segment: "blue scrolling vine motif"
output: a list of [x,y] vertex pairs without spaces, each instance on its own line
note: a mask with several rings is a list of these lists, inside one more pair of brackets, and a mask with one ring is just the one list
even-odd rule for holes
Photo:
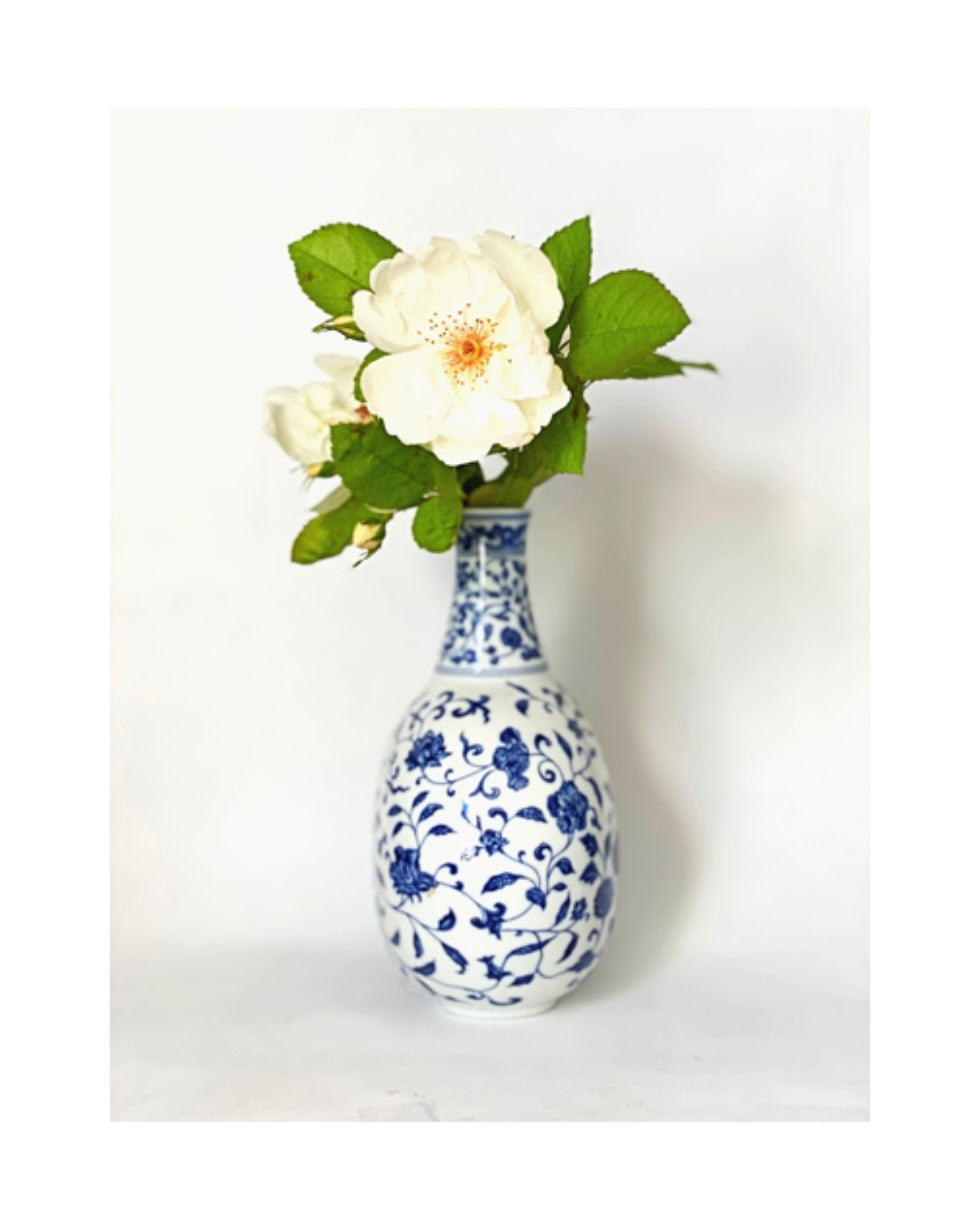
[[478,552],[482,547],[491,552],[499,551],[506,554],[524,555],[528,521],[506,523],[465,519],[460,528],[458,542],[458,549],[463,552]]
[[527,520],[506,522],[470,519],[463,522],[458,539],[455,590],[437,672],[445,674],[518,674],[546,670],[530,606],[524,557]]
[[388,758],[377,811],[377,896],[383,930],[408,975],[432,992],[454,1002],[513,1007],[535,990],[553,994],[569,988],[592,967],[613,920],[617,863],[613,809],[607,776],[591,731],[569,697],[554,684],[533,688],[508,680],[478,696],[441,689],[418,701],[398,727]]

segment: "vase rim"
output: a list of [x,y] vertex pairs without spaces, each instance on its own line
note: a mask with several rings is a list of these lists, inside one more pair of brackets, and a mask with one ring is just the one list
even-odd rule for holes
[[504,507],[464,507],[463,518],[482,519],[507,519],[522,520],[530,518],[531,513],[529,509],[524,508]]

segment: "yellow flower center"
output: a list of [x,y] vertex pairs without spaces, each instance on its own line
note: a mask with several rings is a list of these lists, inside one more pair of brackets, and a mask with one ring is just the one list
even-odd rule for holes
[[435,312],[428,321],[427,330],[418,332],[422,340],[440,349],[445,371],[455,383],[474,388],[483,376],[494,353],[506,346],[494,343],[492,338],[497,326],[495,320],[479,317],[469,317],[470,302],[459,311],[443,316]]

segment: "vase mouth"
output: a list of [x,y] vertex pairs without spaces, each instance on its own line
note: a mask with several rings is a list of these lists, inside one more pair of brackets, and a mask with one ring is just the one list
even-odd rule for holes
[[465,507],[463,513],[463,519],[495,519],[523,521],[530,518],[531,511],[525,508],[503,507]]

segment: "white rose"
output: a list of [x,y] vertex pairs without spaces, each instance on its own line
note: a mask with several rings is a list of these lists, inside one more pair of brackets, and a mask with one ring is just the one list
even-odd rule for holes
[[332,425],[358,420],[358,403],[353,392],[354,379],[360,363],[354,358],[338,356],[319,356],[315,360],[322,371],[329,376],[330,382],[313,382],[301,388],[281,387],[269,391],[266,396],[266,430],[292,458],[307,467],[332,459],[330,432]]
[[570,399],[559,369],[551,356],[545,330],[559,318],[563,303],[554,269],[544,253],[493,230],[466,243],[436,237],[410,255],[401,252],[375,266],[370,277],[371,291],[359,290],[353,297],[353,316],[369,342],[389,355],[372,363],[363,372],[361,384],[367,406],[403,443],[428,445],[443,462],[453,466],[483,458],[494,444],[516,449],[526,445]]

